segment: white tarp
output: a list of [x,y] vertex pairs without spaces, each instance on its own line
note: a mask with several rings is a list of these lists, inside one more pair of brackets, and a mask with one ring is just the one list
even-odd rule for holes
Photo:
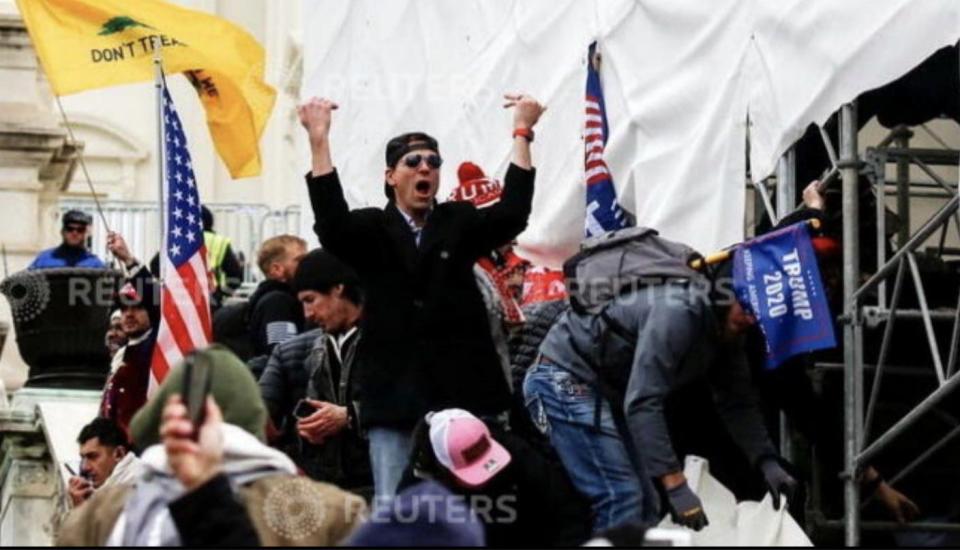
[[582,127],[587,45],[598,39],[603,57],[601,72],[610,124],[607,158],[623,206],[637,215],[638,223],[658,228],[664,235],[708,252],[742,239],[748,111],[751,119],[750,157],[755,177],[770,174],[778,157],[810,122],[821,122],[843,102],[902,75],[937,49],[960,38],[960,2],[953,0],[539,0],[391,0],[304,0],[304,96],[327,95],[340,103],[331,136],[334,158],[354,206],[382,204],[383,148],[389,137],[416,128],[437,136],[446,162],[442,173],[441,200],[455,184],[456,165],[468,159],[501,177],[510,159],[511,115],[501,109],[501,93],[521,90],[533,94],[550,106],[539,126],[533,156],[538,173],[533,215],[520,240],[525,256],[555,266],[574,250],[582,235],[584,209]]
[[667,516],[658,527],[669,529],[682,529],[690,534],[692,546],[724,547],[729,546],[750,546],[754,547],[785,546],[794,547],[813,546],[803,530],[790,515],[782,502],[780,510],[774,510],[769,493],[759,502],[753,501],[737,502],[733,494],[709,473],[709,462],[702,458],[688,455],[685,461],[684,474],[690,487],[700,498],[709,523],[707,527],[697,532],[676,525]]

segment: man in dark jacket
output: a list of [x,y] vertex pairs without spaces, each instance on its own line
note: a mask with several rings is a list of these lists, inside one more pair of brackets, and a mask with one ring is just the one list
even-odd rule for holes
[[111,232],[108,236],[107,247],[118,260],[123,263],[130,275],[115,297],[117,307],[121,312],[121,326],[128,340],[125,346],[119,349],[113,357],[110,373],[105,386],[101,402],[100,415],[113,420],[128,434],[130,421],[146,401],[150,378],[150,370],[160,319],[159,286],[146,267],[133,256],[120,233]]
[[307,321],[320,327],[276,346],[260,382],[261,390],[275,426],[283,430],[286,448],[301,468],[315,479],[332,483],[367,496],[372,485],[368,448],[361,434],[352,373],[357,343],[360,338],[358,324],[363,312],[362,298],[356,273],[333,255],[318,249],[307,254],[301,261],[292,283],[302,304]]
[[316,341],[324,335],[322,329],[316,328],[296,336],[279,345],[275,346],[258,381],[272,423],[279,434],[271,438],[271,444],[281,449],[295,459],[299,448],[299,441],[294,428],[296,420],[293,413],[299,402],[306,397],[306,391],[310,375],[310,366],[306,363]]
[[334,102],[315,98],[299,108],[300,118],[309,135],[312,152],[312,171],[306,178],[315,218],[315,230],[323,246],[357,270],[366,298],[362,327],[363,339],[357,351],[356,365],[364,425],[368,432],[377,495],[393,495],[411,449],[410,431],[426,411],[456,406],[480,415],[498,415],[509,408],[509,388],[492,342],[484,306],[472,270],[478,257],[510,241],[524,229],[531,209],[534,173],[530,156],[531,131],[545,108],[528,96],[509,95],[506,105],[514,107],[514,163],[508,168],[501,202],[481,211],[464,202],[435,203],[441,160],[436,140],[423,133],[408,133],[390,140],[386,149],[385,190],[389,200],[387,207],[350,211],[331,159],[328,136]]
[[664,403],[675,390],[707,377],[710,381],[719,411],[729,432],[764,478],[778,508],[781,492],[791,495],[796,483],[779,465],[755,401],[741,337],[754,321],[731,296],[721,297],[687,281],[645,286],[617,297],[599,314],[579,313],[573,308],[562,314],[541,345],[541,359],[526,375],[524,391],[532,417],[549,437],[576,484],[592,501],[596,515],[595,532],[635,519],[652,524],[660,514],[654,480],[664,489],[673,521],[698,530],[708,523],[699,499],[689,488],[671,442],[664,413]]
[[317,249],[304,258],[296,274],[294,284],[306,318],[324,331],[314,342],[307,363],[309,376],[304,403],[314,410],[309,414],[293,411],[298,417],[296,429],[301,441],[301,452],[307,472],[317,479],[331,482],[367,496],[373,491],[368,445],[360,433],[360,417],[353,371],[358,343],[362,339],[359,324],[363,314],[363,300],[358,277],[352,269],[328,252]]
[[303,312],[291,284],[299,261],[306,253],[306,244],[304,240],[292,235],[281,235],[265,240],[258,254],[258,264],[265,277],[251,296],[248,308],[249,314],[248,333],[254,348],[254,356],[268,356],[275,345],[279,344],[300,333],[304,325]]

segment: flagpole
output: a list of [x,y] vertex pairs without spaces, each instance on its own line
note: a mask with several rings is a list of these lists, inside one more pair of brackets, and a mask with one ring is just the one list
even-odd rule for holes
[[158,182],[159,224],[159,247],[158,251],[159,279],[162,284],[165,279],[165,263],[163,259],[166,249],[166,213],[164,208],[165,186],[165,139],[163,103],[163,73],[162,66],[161,45],[159,40],[153,39],[154,52],[153,61],[155,72],[156,106],[157,114]]
[[[728,260],[731,256],[733,251],[732,248],[711,253],[704,258],[697,258],[689,262],[689,265],[692,269],[699,270],[705,266],[713,265]],[[804,221],[813,229],[818,231],[821,227],[821,223],[819,219],[814,218]]]

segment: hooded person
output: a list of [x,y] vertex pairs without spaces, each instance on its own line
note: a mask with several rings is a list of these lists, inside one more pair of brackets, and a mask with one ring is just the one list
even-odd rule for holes
[[286,455],[265,445],[266,408],[260,398],[258,386],[245,365],[224,347],[216,345],[190,355],[184,360],[208,367],[210,384],[206,419],[200,428],[218,430],[219,474],[188,491],[171,465],[168,445],[160,444],[162,423],[174,396],[184,395],[186,372],[185,362],[176,366],[130,424],[135,447],[142,449],[143,475],[134,483],[104,488],[66,518],[58,535],[58,545],[109,546],[173,546],[224,543],[233,533],[213,528],[226,523],[250,527],[257,540],[229,542],[269,546],[326,546],[335,544],[351,533],[354,523],[365,515],[365,505],[360,498],[335,487],[297,476],[294,464]]

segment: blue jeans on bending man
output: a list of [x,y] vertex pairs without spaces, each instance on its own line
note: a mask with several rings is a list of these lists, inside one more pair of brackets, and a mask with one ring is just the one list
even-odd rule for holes
[[649,477],[643,474],[642,464],[635,465],[617,428],[608,402],[598,396],[594,387],[553,364],[544,358],[527,372],[523,388],[526,405],[535,424],[550,440],[578,490],[590,499],[595,516],[594,533],[630,521],[641,521],[648,524],[654,523],[659,517],[659,497]]

